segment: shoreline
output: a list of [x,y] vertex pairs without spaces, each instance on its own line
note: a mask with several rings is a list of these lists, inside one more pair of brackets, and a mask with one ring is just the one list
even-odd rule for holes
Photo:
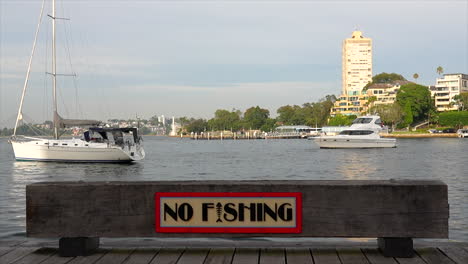
[[379,134],[384,138],[458,138],[458,135],[455,133],[433,133],[435,134],[427,133],[399,133],[397,134]]

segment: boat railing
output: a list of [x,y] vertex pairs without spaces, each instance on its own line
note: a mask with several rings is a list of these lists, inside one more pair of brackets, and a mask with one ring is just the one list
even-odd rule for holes
[[31,137],[27,136],[19,135],[14,135],[10,137],[10,141],[27,142],[39,140],[44,140],[44,138]]

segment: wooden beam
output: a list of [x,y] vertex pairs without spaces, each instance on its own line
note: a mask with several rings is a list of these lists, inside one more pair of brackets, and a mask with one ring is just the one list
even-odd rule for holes
[[[130,182],[48,182],[32,184],[26,187],[27,215],[27,236],[32,237],[181,237],[180,233],[156,233],[154,228],[155,222],[155,211],[154,196],[156,192],[301,192],[303,201],[303,223],[302,234],[249,234],[249,236],[300,237],[380,237],[447,238],[449,209],[447,194],[447,185],[439,181],[391,181],[176,181]],[[182,235],[188,237],[245,237],[245,234],[207,234],[191,233]]]

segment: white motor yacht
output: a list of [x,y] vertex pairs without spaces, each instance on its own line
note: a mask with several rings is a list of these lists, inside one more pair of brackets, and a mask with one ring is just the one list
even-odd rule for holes
[[350,127],[342,131],[337,135],[331,136],[323,135],[312,139],[321,148],[328,148],[332,149],[343,148],[396,148],[396,139],[392,138],[381,138],[379,134],[382,129],[382,123],[380,117],[375,115],[371,116],[362,116],[355,119]]

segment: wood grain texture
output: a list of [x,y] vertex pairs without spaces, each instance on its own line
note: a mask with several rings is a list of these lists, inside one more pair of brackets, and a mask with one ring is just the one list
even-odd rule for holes
[[282,248],[265,248],[260,250],[260,259],[259,263],[262,264],[285,264],[285,250]]
[[12,247],[0,247],[0,257],[5,254],[9,252],[14,250],[14,248]]
[[130,256],[134,250],[135,249],[112,249],[95,263],[98,264],[118,264],[123,263],[126,259],[130,257]]
[[177,262],[184,251],[184,249],[161,249],[155,257],[151,262],[151,264],[173,264],[177,263]]
[[337,251],[342,264],[352,264],[357,263],[368,264],[369,262],[360,249],[356,248],[338,248]]
[[109,250],[107,249],[99,249],[91,255],[89,256],[79,256],[74,258],[69,262],[66,264],[90,264],[94,263],[100,259],[106,254],[107,254]]
[[450,259],[442,253],[436,248],[418,248],[420,249],[416,249],[416,251],[424,261],[428,264],[454,264],[455,262]]
[[[424,238],[448,238],[448,221],[449,211],[447,193],[447,185],[439,181],[199,181],[178,182],[166,181],[159,182],[56,182],[31,184],[26,187],[27,217],[27,235],[33,237],[181,237],[176,233],[158,233],[154,231],[155,216],[154,193],[160,192],[301,192],[303,199],[303,231],[299,234],[268,234],[268,236],[287,237],[295,236],[308,237],[401,237]],[[208,234],[184,233],[183,237],[239,237],[245,234]],[[249,236],[265,236],[265,234],[249,234]]]
[[391,257],[384,257],[378,249],[370,248],[363,248],[362,251],[370,262],[370,263],[389,264],[398,264],[398,263],[395,259]]
[[41,248],[37,250],[14,262],[16,264],[33,264],[40,263],[45,260],[49,258],[58,251],[56,249],[48,248]]
[[30,248],[16,248],[12,251],[9,252],[5,254],[0,257],[0,263],[4,264],[12,263],[21,259],[25,257],[35,251],[39,249],[38,247],[34,247]]
[[313,261],[310,249],[304,248],[287,248],[286,251],[286,263],[291,264],[291,263],[304,264],[313,264]]
[[451,259],[456,262],[459,263],[468,263],[468,251],[465,251],[463,248],[459,247],[439,247],[439,251],[440,250]]
[[259,262],[259,249],[249,248],[237,248],[235,251],[232,262],[232,264],[258,264]]
[[341,262],[337,254],[336,249],[313,249],[311,250],[314,261],[315,264],[341,264]]
[[206,258],[209,251],[209,249],[186,249],[178,261],[177,264],[203,264]]
[[235,249],[228,249],[230,248],[223,249],[219,248],[221,249],[211,249],[209,252],[204,264],[231,264],[233,258],[234,250]]
[[158,253],[159,249],[137,249],[122,263],[127,264],[147,264],[151,262],[156,255]]

